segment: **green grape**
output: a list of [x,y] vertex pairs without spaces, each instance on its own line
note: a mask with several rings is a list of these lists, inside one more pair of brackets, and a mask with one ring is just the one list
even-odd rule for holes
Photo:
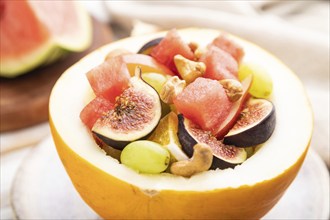
[[143,73],[142,76],[143,80],[144,80],[150,85],[160,94],[160,92],[164,83],[167,81],[167,77],[162,74],[158,73],[148,72],[150,73]]
[[247,158],[250,158],[254,153],[254,147],[246,147],[248,148],[244,148],[247,154]]
[[[163,85],[167,80],[168,79],[165,75],[158,73],[149,72],[147,73],[143,73],[142,76],[143,80],[144,80],[157,91],[158,94],[160,94]],[[162,117],[169,113],[171,111],[170,106],[163,102],[161,102],[162,108]]]
[[167,149],[166,149],[156,142],[144,140],[138,140],[140,141],[135,141],[127,145],[123,150],[120,157],[121,163],[139,172],[144,173],[149,173],[151,174],[160,173],[167,169],[170,161],[170,155]]
[[266,70],[259,66],[250,64],[241,64],[239,68],[238,75],[240,81],[241,81],[246,77],[251,74],[253,75],[253,81],[249,91],[250,94],[258,98],[265,98],[269,97],[272,92],[273,88],[273,83],[271,77]]

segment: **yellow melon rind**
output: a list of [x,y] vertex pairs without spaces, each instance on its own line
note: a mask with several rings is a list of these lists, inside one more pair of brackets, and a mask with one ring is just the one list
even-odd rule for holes
[[139,219],[156,219],[160,217],[167,219],[241,219],[243,215],[245,219],[258,219],[265,215],[278,201],[296,176],[305,158],[308,148],[304,152],[293,165],[280,175],[272,179],[257,183],[251,186],[247,185],[243,185],[238,188],[229,188],[231,187],[200,192],[192,191],[158,190],[145,190],[109,175],[103,171],[79,156],[65,143],[54,127],[52,120],[50,120],[51,131],[60,157],[75,187],[84,201],[88,204],[104,219],[129,219],[133,217]]
[[[169,174],[152,175],[140,174],[122,165],[115,159],[105,156],[104,152],[97,146],[79,118],[79,113],[86,103],[85,95],[91,90],[85,75],[87,71],[101,63],[110,51],[118,48],[136,51],[146,42],[160,36],[164,36],[165,32],[125,39],[102,47],[84,58],[66,71],[55,85],[50,98],[50,122],[52,134],[60,157],[74,185],[84,200],[103,218],[164,218],[201,218],[205,219],[246,218],[260,218],[274,206],[294,179],[304,159],[310,143],[313,127],[313,118],[310,104],[303,87],[297,76],[276,58],[251,43],[230,35],[239,44],[243,46],[245,53],[244,62],[259,62],[269,73],[273,80],[273,94],[270,100],[275,104],[277,119],[277,125],[271,138],[251,157],[241,165],[231,169],[208,171],[186,178],[176,176]],[[220,31],[207,29],[192,28],[179,30],[179,34],[187,41],[194,41],[205,45],[218,35]]]

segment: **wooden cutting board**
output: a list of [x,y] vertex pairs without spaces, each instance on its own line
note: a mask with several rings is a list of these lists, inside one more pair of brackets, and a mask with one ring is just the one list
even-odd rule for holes
[[56,81],[63,72],[72,65],[87,54],[99,47],[112,41],[112,32],[110,27],[93,19],[93,41],[91,46],[86,51],[79,53],[73,53],[68,55],[64,58],[50,65],[36,69],[26,74],[13,79],[0,78],[0,132],[9,131],[27,127],[43,122],[48,120],[48,101],[51,90]]

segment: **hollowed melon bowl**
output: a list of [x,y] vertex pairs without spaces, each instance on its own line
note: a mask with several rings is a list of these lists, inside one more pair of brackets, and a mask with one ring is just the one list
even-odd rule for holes
[[[157,33],[151,35],[141,36],[124,39],[104,46],[85,57],[66,71],[54,86],[50,99],[49,110],[51,131],[59,155],[73,184],[85,202],[103,218],[108,219],[130,219],[135,218],[146,219],[257,219],[265,215],[279,200],[296,176],[303,162],[310,143],[313,127],[313,119],[310,104],[302,84],[295,74],[276,58],[262,49],[246,41],[230,35],[234,40],[244,48],[245,52],[244,62],[251,62],[260,64],[267,69],[273,80],[273,93],[271,99],[276,109],[276,128],[271,138],[256,151],[253,156],[248,159],[242,164],[232,169],[206,171],[188,178],[181,177],[166,173],[154,175],[140,174],[121,164],[117,160],[105,155],[104,151],[99,148],[82,122],[79,117],[80,112],[86,104],[86,98],[91,90],[85,74],[89,70],[101,63],[109,52],[115,49],[120,48],[136,51],[146,42],[157,37],[166,35],[163,33]],[[217,30],[190,28],[178,31],[183,39],[188,42],[193,41],[205,46],[221,33]]]

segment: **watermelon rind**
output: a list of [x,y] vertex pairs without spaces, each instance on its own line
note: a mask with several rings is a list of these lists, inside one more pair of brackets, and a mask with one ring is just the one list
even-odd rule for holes
[[[24,56],[21,56],[17,59],[1,59],[0,64],[0,76],[10,78],[18,76],[32,70],[33,69],[47,62],[47,59],[57,50],[59,50],[56,45],[52,39],[50,39],[50,40],[44,43],[37,48],[35,50]],[[51,59],[55,60],[55,57]],[[59,58],[57,57],[56,57],[57,60]]]
[[68,51],[80,52],[86,49],[91,45],[92,39],[92,25],[91,18],[82,5],[77,2],[75,2],[78,14],[78,19],[82,25],[82,29],[80,30],[81,34],[80,34],[79,38],[72,39],[72,37],[59,36],[55,38],[55,41],[58,46]]
[[0,62],[0,77],[13,78],[26,73],[38,67],[51,64],[70,52],[81,52],[88,48],[91,44],[92,40],[92,24],[90,16],[80,4],[76,3],[77,9],[78,19],[80,23],[82,28],[81,27],[79,38],[73,38],[67,35],[65,36],[54,36],[47,41],[39,45],[39,47],[23,56],[13,59],[8,59],[1,57]]

